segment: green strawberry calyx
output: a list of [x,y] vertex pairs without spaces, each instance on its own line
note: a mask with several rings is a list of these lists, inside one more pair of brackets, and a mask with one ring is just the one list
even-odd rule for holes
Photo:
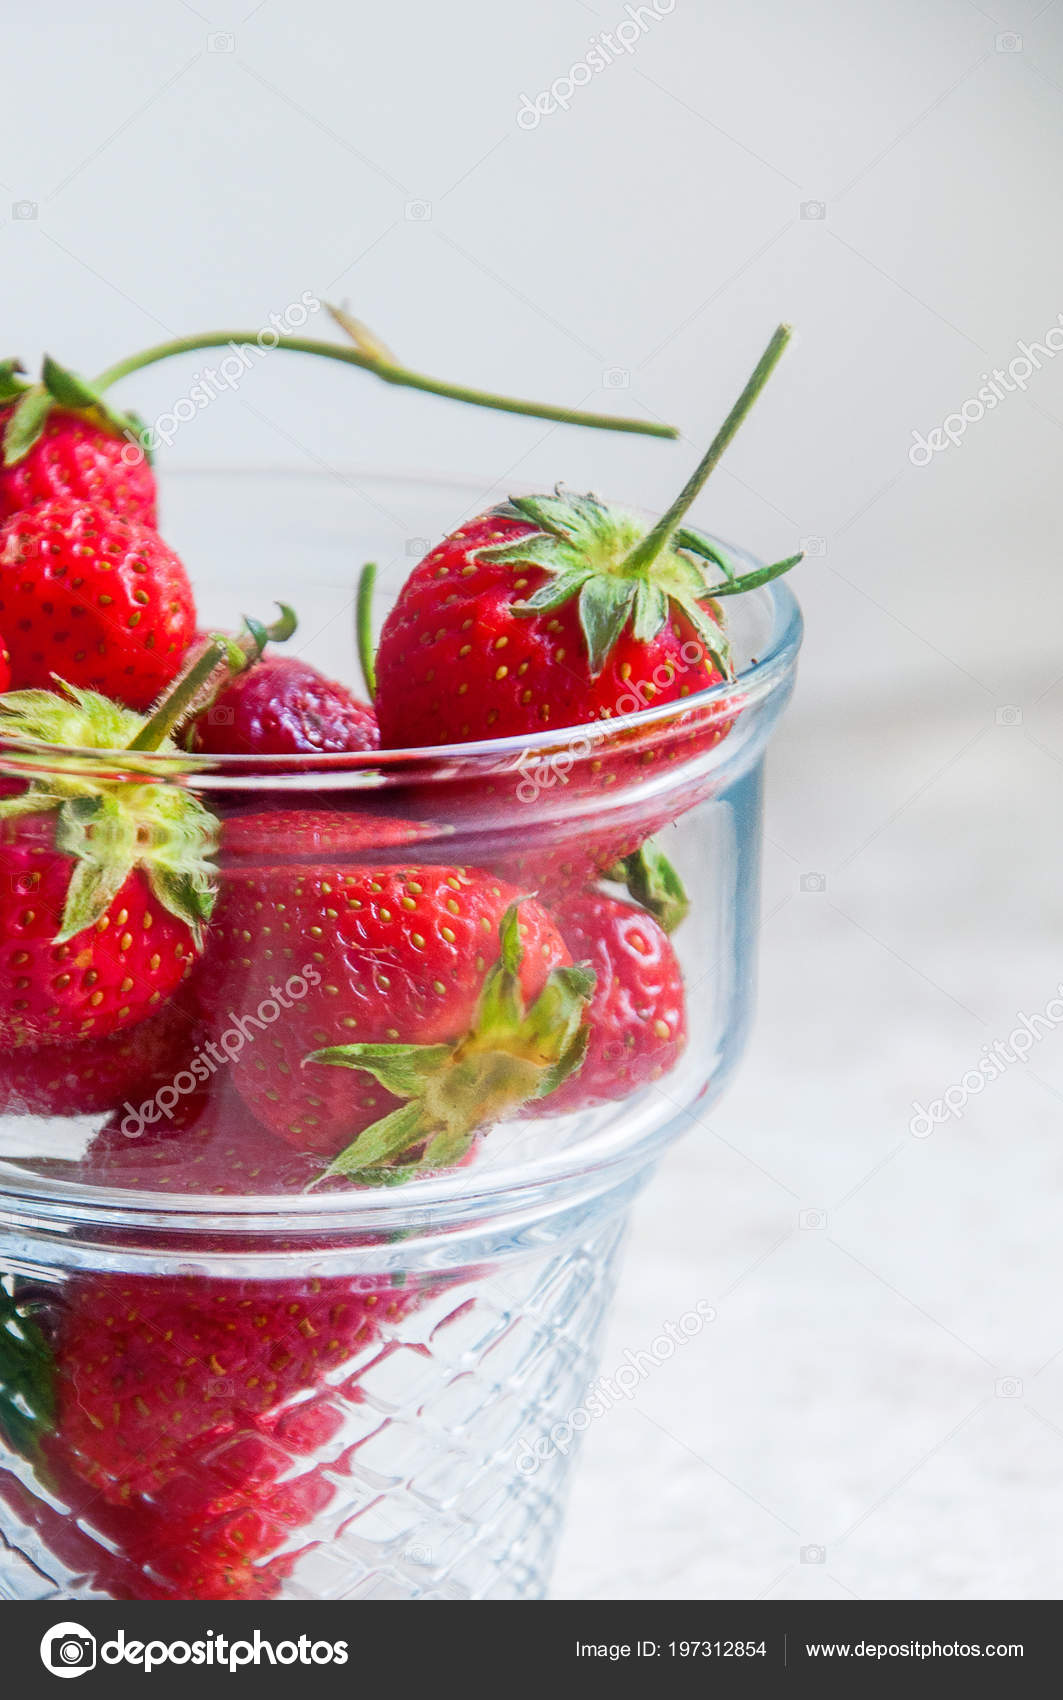
[[666,933],[672,934],[690,913],[691,899],[678,872],[653,838],[645,840],[639,849],[606,870],[605,877],[626,887],[632,899],[651,914]]
[[32,383],[20,376],[24,369],[16,359],[0,360],[0,405],[14,404],[3,429],[3,466],[13,467],[23,460],[43,434],[49,417],[55,409],[74,414],[108,434],[125,438],[139,446],[144,456],[150,461],[150,435],[144,422],[134,413],[117,411],[98,387],[45,354],[39,381]]
[[576,598],[592,677],[600,675],[622,633],[629,627],[636,642],[650,643],[674,616],[684,617],[694,629],[709,659],[726,680],[734,676],[730,649],[716,600],[752,589],[786,573],[802,559],[801,553],[745,574],[717,542],[682,521],[760,393],[790,339],[789,326],[780,326],[710,447],[667,512],[649,529],[636,515],[589,495],[576,495],[558,486],[553,495],[516,496],[492,510],[497,516],[529,522],[536,530],[510,542],[485,546],[476,552],[480,561],[541,567],[550,577],[530,596],[512,603],[513,613],[529,616],[550,612]]
[[[142,869],[158,902],[189,926],[198,947],[213,908],[215,889],[212,856],[217,846],[218,823],[191,791],[168,784],[139,783],[128,775],[102,781],[92,764],[42,754],[40,744],[109,751],[128,749],[145,723],[143,717],[93,692],[62,683],[60,691],[26,690],[0,695],[0,738],[37,747],[17,756],[18,765],[30,775],[25,792],[0,801],[0,823],[50,813],[55,816],[55,847],[72,859],[73,867],[55,943],[64,943],[102,919],[131,872]],[[165,737],[157,747],[166,754],[178,754],[176,743]]]
[[432,1045],[363,1043],[323,1048],[304,1057],[304,1064],[324,1064],[366,1071],[403,1104],[360,1133],[310,1185],[335,1175],[356,1176],[370,1182],[400,1177],[393,1159],[415,1150],[415,1161],[402,1166],[401,1178],[454,1165],[467,1153],[478,1131],[514,1113],[530,1101],[545,1098],[582,1065],[590,1033],[584,1015],[595,984],[594,972],[584,963],[553,968],[540,994],[528,1005],[518,978],[524,954],[520,935],[519,900],[508,908],[499,927],[501,956],[485,980],[471,1029],[457,1041]]
[[[55,941],[61,945],[102,920],[131,872],[141,869],[158,903],[189,927],[198,950],[217,895],[213,859],[218,845],[219,821],[187,787],[157,780],[149,763],[137,763],[138,754],[183,755],[172,735],[230,680],[259,657],[268,641],[281,641],[295,630],[295,615],[283,604],[280,619],[269,627],[247,617],[241,634],[209,637],[148,717],[143,716],[98,693],[57,680],[57,690],[30,689],[0,694],[0,737],[7,745],[10,767],[26,775],[26,790],[0,800],[0,824],[31,816],[54,815],[54,847],[72,860],[72,871]],[[98,760],[77,754],[84,751],[119,752],[112,778]],[[197,762],[174,762],[174,776]]]
[[37,1457],[41,1437],[53,1428],[55,1415],[53,1360],[47,1340],[34,1316],[32,1304],[20,1301],[9,1292],[6,1284],[0,1284],[0,1436],[20,1457]]

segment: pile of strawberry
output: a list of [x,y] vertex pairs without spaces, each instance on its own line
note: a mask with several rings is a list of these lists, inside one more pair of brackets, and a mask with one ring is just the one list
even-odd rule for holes
[[[650,836],[684,805],[643,799],[652,764],[681,761],[726,737],[742,705],[733,694],[696,713],[698,695],[734,678],[721,600],[785,572],[797,557],[744,576],[720,546],[685,524],[686,512],[786,345],[778,332],[709,452],[657,525],[587,495],[520,496],[461,526],[418,563],[387,617],[375,657],[362,619],[362,655],[371,704],[299,659],[270,649],[296,630],[289,608],[271,628],[249,619],[239,635],[199,633],[190,577],[156,528],[156,481],[133,426],[59,384],[42,411],[9,371],[0,475],[0,907],[0,1108],[9,1115],[91,1115],[104,1120],[70,1177],[96,1186],[234,1194],[395,1183],[469,1162],[499,1122],[588,1111],[649,1087],[675,1066],[688,1039],[683,977],[670,936],[689,907],[680,881]],[[57,1303],[18,1286],[0,1330],[0,1423],[12,1444],[107,1543],[98,1588],[121,1597],[145,1588],[164,1597],[253,1598],[275,1594],[298,1553],[300,1534],[332,1501],[343,1454],[319,1462],[341,1421],[329,1390],[357,1396],[351,1365],[422,1299],[416,1285],[157,1279],[81,1275]],[[195,775],[248,755],[268,774],[300,759],[512,738],[534,744],[569,728],[593,728],[589,751],[570,777],[569,827],[547,827],[516,803],[502,763],[445,791],[410,781],[402,813],[372,812],[339,793],[327,807],[217,808]],[[612,723],[641,706],[676,709],[657,736]],[[0,1474],[0,1491],[27,1511],[19,1477]],[[447,833],[474,856],[446,853]]]

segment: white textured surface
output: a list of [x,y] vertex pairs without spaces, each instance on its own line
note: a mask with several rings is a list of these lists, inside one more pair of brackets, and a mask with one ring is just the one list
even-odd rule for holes
[[[1063,1356],[1059,1033],[928,1140],[908,1134],[911,1099],[933,1097],[1053,995],[1063,970],[1058,944],[1063,713],[1058,497],[1063,360],[1051,361],[923,470],[907,450],[1063,311],[1056,178],[1063,124],[1063,6],[1042,1],[687,0],[534,131],[516,127],[519,96],[545,89],[625,14],[619,0],[472,0],[354,9],[333,0],[66,3],[20,17],[19,69],[4,91],[1,243],[8,345],[32,360],[43,345],[87,371],[174,330],[263,320],[309,289],[344,297],[414,364],[467,381],[678,420],[680,447],[607,439],[459,410],[308,363],[272,360],[180,432],[168,465],[263,464],[324,479],[358,516],[356,464],[482,469],[486,480],[594,486],[652,507],[668,500],[779,317],[794,318],[802,338],[716,478],[701,513],[718,531],[774,556],[809,536],[818,552],[800,571],[809,628],[802,683],[772,764],[760,1021],[739,1082],[703,1132],[675,1151],[640,1207],[605,1367],[703,1297],[719,1318],[588,1437],[556,1588],[561,1595],[1059,1595],[1063,1564],[1054,1518],[1063,1481]],[[276,515],[268,582],[301,564],[305,514],[321,517],[314,485],[294,476],[262,487]],[[179,480],[165,510],[194,571],[229,565],[228,537],[187,517]],[[186,392],[196,361],[131,382],[122,393],[148,416]],[[408,525],[378,515],[393,573],[408,556]],[[798,1227],[800,1210],[827,1212],[823,1229]],[[826,1562],[800,1564],[799,1547],[819,1543]],[[1022,1379],[1021,1398],[995,1395],[1006,1377]],[[37,203],[33,219],[6,216],[22,198]],[[824,874],[825,892],[800,891],[806,873]]]

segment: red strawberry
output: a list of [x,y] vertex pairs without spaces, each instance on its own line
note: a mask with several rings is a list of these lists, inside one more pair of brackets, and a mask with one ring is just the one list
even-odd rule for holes
[[579,1064],[585,1039],[581,1013],[591,986],[584,970],[575,967],[546,911],[490,875],[453,867],[388,866],[365,869],[320,866],[231,873],[222,890],[207,970],[230,967],[214,998],[216,1009],[258,1020],[263,1030],[243,1049],[233,1068],[234,1083],[257,1117],[292,1144],[336,1159],[329,1170],[372,1180],[387,1176],[403,1153],[414,1167],[447,1168],[466,1155],[477,1131],[551,1090]]
[[554,496],[519,497],[463,526],[424,558],[414,570],[385,622],[376,663],[376,704],[383,748],[396,748],[515,736],[533,737],[684,699],[730,676],[732,666],[716,599],[765,582],[795,564],[796,557],[741,577],[721,547],[682,524],[685,515],[789,340],[781,326],[714,443],[676,501],[651,529],[627,510],[558,490]]
[[327,863],[380,861],[382,853],[432,837],[439,829],[397,818],[325,809],[280,808],[230,816],[223,825],[220,858],[222,867],[257,864],[273,868],[279,861]]
[[562,933],[572,953],[588,961],[596,977],[588,1015],[590,1033],[583,1068],[540,1104],[529,1106],[528,1114],[562,1114],[620,1100],[671,1071],[684,1049],[687,1037],[684,984],[680,965],[666,933],[647,913],[621,901],[593,892],[565,904],[561,918]]
[[0,1113],[48,1116],[94,1115],[118,1109],[130,1099],[139,1103],[159,1086],[171,1080],[195,1045],[195,1023],[174,998],[154,1017],[104,1038],[64,1044],[45,1044],[38,1049],[16,1048],[0,1060]]
[[[153,527],[156,522],[156,487],[154,475],[143,449],[126,437],[117,435],[70,411],[55,409],[49,414],[42,433],[20,460],[0,467],[0,519],[6,519],[15,513],[57,499],[86,503]],[[0,435],[6,430],[15,409],[10,405],[0,408]]]
[[190,748],[214,754],[295,755],[376,749],[380,741],[374,711],[345,688],[297,657],[269,655],[238,676],[195,723],[188,740]]
[[73,685],[97,691],[136,709],[147,710],[174,676],[196,628],[192,591],[183,565],[153,529],[84,503],[59,499],[13,515],[0,529],[0,616],[11,657],[11,677],[16,688],[51,687],[55,674]]
[[1,636],[0,638],[0,694],[7,691],[10,685],[11,676],[10,665],[10,654]]
[[[0,1044],[30,1046],[100,1038],[144,1019],[176,991],[202,948],[203,928],[214,902],[212,854],[218,824],[189,790],[166,783],[131,783],[120,767],[111,781],[94,771],[57,760],[49,767],[22,757],[29,782],[21,793],[0,798]],[[124,750],[148,730],[142,718],[90,692],[68,688],[65,693],[17,692],[0,698],[0,734],[9,739],[95,750]],[[156,730],[152,743],[172,753],[176,747]]]
[[424,1296],[418,1285],[374,1277],[269,1281],[95,1275],[74,1278],[58,1303],[24,1287],[14,1301],[0,1293],[0,1427],[87,1527],[95,1527],[111,1544],[115,1563],[110,1585],[125,1598],[273,1598],[294,1561],[291,1538],[329,1504],[335,1490],[321,1455],[333,1459],[343,1428],[342,1398],[356,1395],[358,1370]]
[[225,1056],[218,1062],[202,1045],[196,1049],[216,1071],[201,1089],[180,1098],[170,1115],[150,1122],[146,1118],[158,1109],[157,1101],[131,1099],[95,1134],[82,1159],[66,1175],[91,1185],[142,1191],[236,1196],[303,1191],[321,1170],[318,1162],[298,1152],[257,1123],[227,1081]]

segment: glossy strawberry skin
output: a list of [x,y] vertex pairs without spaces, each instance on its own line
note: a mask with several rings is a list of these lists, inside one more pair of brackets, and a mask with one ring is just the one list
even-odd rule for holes
[[142,711],[148,709],[175,675],[195,629],[195,608],[187,573],[178,558],[152,529],[84,503],[62,500],[17,512],[0,529],[0,627],[6,635],[13,688],[55,689],[53,675]]
[[[325,1047],[367,1042],[430,1045],[457,1040],[470,1027],[487,974],[499,957],[499,928],[507,908],[524,894],[490,875],[448,866],[391,866],[363,869],[338,866],[234,872],[225,880],[215,913],[205,977],[216,1019],[252,1014],[292,975],[318,975],[296,1007],[247,1044],[233,1070],[233,1081],[256,1118],[297,1147],[332,1157],[361,1131],[396,1108],[398,1101],[367,1073],[302,1062],[309,1053]],[[524,952],[519,981],[526,1000],[535,1000],[552,969],[571,960],[551,919],[537,903],[526,902],[519,911]]]
[[10,653],[1,635],[0,637],[0,695],[10,688],[11,677],[10,660]]
[[[156,523],[156,485],[153,471],[144,453],[126,438],[105,432],[75,414],[53,408],[39,439],[16,465],[0,469],[0,521],[16,513],[56,499],[90,503],[97,507],[153,527]],[[13,407],[0,408],[0,434],[4,430]]]
[[374,710],[342,686],[295,656],[269,655],[238,676],[196,722],[188,746],[210,754],[286,756],[376,749],[380,741]]
[[529,1114],[548,1115],[568,1113],[618,1101],[667,1074],[675,1066],[687,1043],[686,1001],[681,968],[668,936],[650,915],[632,905],[592,891],[565,903],[559,912],[559,925],[573,957],[590,962],[597,978],[588,1014],[590,1040],[582,1068],[547,1099],[528,1108]]
[[662,703],[675,702],[722,679],[687,620],[675,612],[651,641],[637,641],[628,626],[619,637],[597,679],[591,676],[575,598],[552,612],[524,615],[513,612],[513,604],[531,596],[550,578],[544,568],[528,563],[496,563],[476,558],[479,550],[532,535],[535,528],[526,521],[488,513],[459,529],[435,548],[416,566],[384,624],[377,660],[377,712],[384,748],[414,747],[518,735],[539,736]]
[[24,817],[0,824],[0,1044],[11,1048],[101,1039],[154,1013],[176,991],[194,964],[197,952],[190,928],[166,909],[153,894],[144,874],[137,868],[126,879],[102,919],[64,943],[56,943],[74,864],[71,858],[54,848],[55,820],[47,815]]

